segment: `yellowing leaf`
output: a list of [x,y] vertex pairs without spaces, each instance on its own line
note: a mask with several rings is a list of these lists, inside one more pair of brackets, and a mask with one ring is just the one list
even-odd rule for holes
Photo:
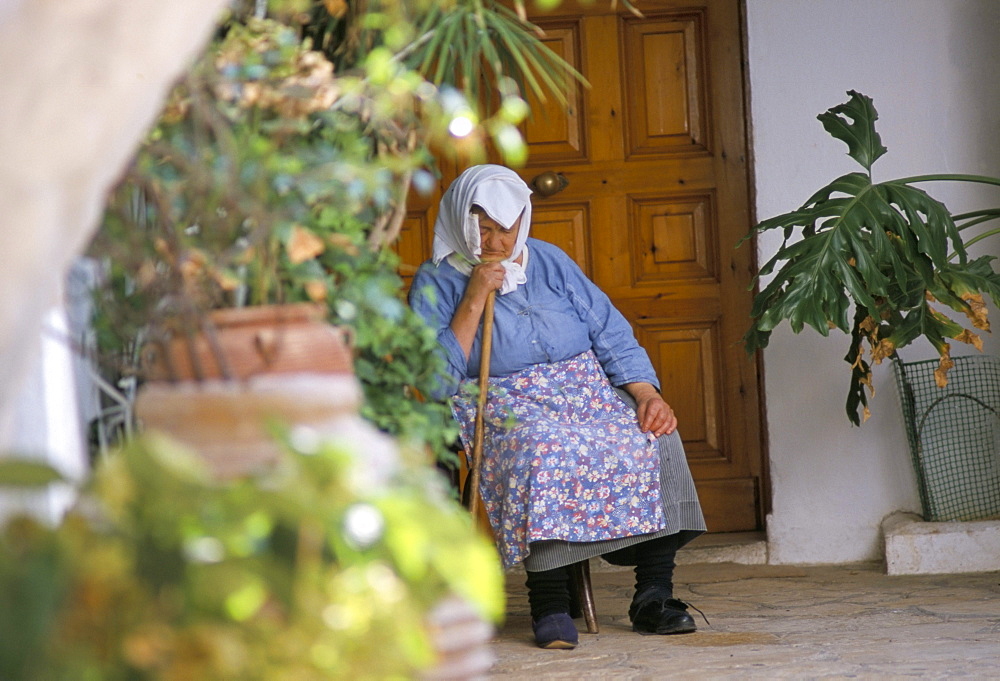
[[317,302],[321,302],[325,300],[327,296],[327,288],[325,282],[318,280],[312,280],[305,283],[305,291],[310,300]]
[[343,17],[347,13],[348,7],[345,0],[323,0],[324,5],[329,14],[333,17],[339,19]]
[[990,327],[988,319],[988,311],[981,293],[966,293],[961,296],[964,301],[970,306],[965,312],[975,327],[982,330],[989,331]]
[[886,358],[892,356],[895,351],[895,344],[887,339],[882,339],[876,346],[872,348],[872,359],[875,364],[879,364]]
[[227,291],[235,291],[242,283],[240,279],[232,273],[227,271],[214,271],[214,278],[222,290]]
[[869,315],[861,322],[858,325],[859,328],[868,334],[870,334],[877,329],[877,325],[874,319]]
[[255,246],[250,246],[238,253],[234,258],[234,263],[240,265],[247,265],[254,261],[257,256],[257,250]]
[[122,652],[128,662],[139,669],[148,670],[162,664],[169,654],[173,643],[174,633],[171,628],[159,623],[147,623],[127,635],[122,642]]
[[328,235],[327,239],[331,245],[342,250],[349,255],[357,255],[359,251],[353,240],[348,235],[339,233],[335,233]]
[[858,379],[859,384],[867,386],[871,396],[874,398],[875,394],[875,388],[872,379],[872,372],[868,372]]
[[318,237],[311,231],[303,227],[297,225],[293,227],[291,236],[286,246],[286,250],[290,260],[294,264],[298,264],[314,258],[324,252],[325,248],[323,240]]
[[854,360],[850,368],[854,369],[860,367],[864,361],[864,347],[860,343],[857,347],[857,352]]
[[981,337],[967,329],[964,329],[961,334],[955,337],[955,340],[972,345],[980,351],[983,351],[983,342]]
[[950,358],[946,345],[946,351],[940,356],[939,366],[934,372],[935,382],[939,388],[945,388],[948,382],[947,373],[954,365],[954,361]]
[[148,261],[144,261],[140,265],[136,274],[136,279],[140,287],[141,288],[145,288],[157,282],[157,279],[159,275],[156,269],[156,265],[152,262]]

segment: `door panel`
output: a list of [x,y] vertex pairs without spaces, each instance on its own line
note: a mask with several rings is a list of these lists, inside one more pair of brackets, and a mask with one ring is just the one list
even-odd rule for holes
[[716,352],[718,331],[715,325],[707,323],[701,329],[691,323],[670,326],[649,324],[640,324],[638,338],[648,351],[655,365],[661,367],[660,379],[664,387],[669,386],[671,403],[683,428],[685,449],[689,459],[707,460],[721,457],[719,386],[716,380],[718,374]]
[[629,76],[624,82],[626,102],[634,105],[628,107],[629,134],[628,139],[629,155],[704,151],[707,143],[706,120],[705,112],[707,96],[704,90],[704,36],[707,9],[692,12],[663,15],[659,19],[627,17],[622,20],[621,37],[624,59]]
[[589,277],[591,268],[590,263],[588,228],[591,224],[589,213],[589,203],[532,205],[531,236],[556,245],[569,254]]
[[718,281],[716,236],[713,229],[715,222],[713,192],[686,194],[681,192],[640,197],[629,196],[630,219],[628,224],[630,229],[629,239],[632,245],[632,260],[635,264],[634,286],[658,286],[670,280],[695,279]]
[[761,504],[757,478],[740,477],[731,479],[700,479],[696,483],[707,526],[710,532],[730,532],[747,530],[747,528],[737,524],[734,519],[751,517],[756,514]]
[[[754,530],[762,527],[765,471],[761,439],[757,364],[739,343],[749,319],[752,248],[733,248],[750,227],[742,62],[742,31],[739,0],[670,0],[636,2],[644,19],[604,0],[584,4],[566,0],[552,14],[533,14],[532,21],[544,29],[546,44],[581,71],[592,85],[575,93],[566,109],[554,102],[530,101],[534,115],[522,128],[530,149],[528,166],[518,171],[527,182],[548,169],[563,173],[570,185],[551,198],[533,197],[532,236],[561,246],[610,297],[632,325],[657,370],[665,399],[674,407],[710,531]],[[429,255],[437,196],[431,202],[412,209],[399,249],[405,263],[415,264]],[[441,184],[444,188],[457,173],[446,172]]]
[[430,256],[432,251],[433,225],[428,223],[429,215],[427,208],[415,209],[411,207],[408,211],[401,227],[399,236],[393,248],[400,257],[400,274],[404,281],[404,285],[408,289],[419,265]]
[[[543,102],[534,97],[529,100],[531,113],[522,130],[531,141],[531,157],[536,164],[550,159],[562,163],[585,160],[587,154],[583,115],[583,89],[575,88],[566,105],[562,105],[553,97]],[[542,42],[550,49],[572,65],[580,62],[580,28],[577,22],[565,23],[556,23],[548,25]]]
[[[573,62],[592,84],[580,100],[587,110],[580,123],[586,154],[556,153],[550,137],[537,141],[530,123],[524,130],[530,151],[528,167],[521,174],[528,181],[546,169],[564,173],[570,184],[551,199],[536,197],[534,215],[556,214],[581,203],[586,256],[581,264],[628,318],[660,376],[664,396],[677,412],[688,457],[711,531],[753,530],[762,527],[761,488],[763,465],[756,365],[739,344],[749,316],[752,249],[733,249],[750,227],[741,61],[742,32],[738,0],[636,2],[644,18],[601,1],[585,4],[565,1],[550,15],[535,14],[531,19],[564,45],[579,45],[579,60]],[[567,250],[568,236],[550,239]]]

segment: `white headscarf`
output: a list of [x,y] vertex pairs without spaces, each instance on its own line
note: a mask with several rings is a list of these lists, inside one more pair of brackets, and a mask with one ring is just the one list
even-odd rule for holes
[[[509,230],[518,217],[522,216],[520,228],[511,256],[502,262],[506,273],[500,295],[506,294],[526,282],[525,268],[527,264],[528,252],[525,245],[531,222],[530,188],[515,172],[503,166],[487,164],[470,167],[454,180],[442,197],[436,222],[432,257],[435,264],[446,258],[450,264],[464,274],[470,274],[474,265],[480,263],[481,247],[478,219],[470,213],[473,205],[479,205],[490,218]],[[523,254],[522,263],[513,262]]]

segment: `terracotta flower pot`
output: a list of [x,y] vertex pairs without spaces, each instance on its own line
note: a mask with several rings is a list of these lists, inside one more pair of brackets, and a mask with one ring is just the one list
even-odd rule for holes
[[304,373],[336,374],[353,372],[353,360],[345,331],[326,322],[324,306],[308,303],[220,309],[209,312],[200,332],[189,335],[174,335],[162,342],[151,343],[144,349],[143,362],[145,376],[152,381],[199,381],[215,379],[242,380],[263,374]]
[[271,433],[272,424],[308,427],[322,437],[334,437],[349,433],[363,439],[377,439],[379,432],[358,433],[362,390],[353,372],[352,354],[344,331],[326,323],[324,308],[313,303],[213,310],[202,333],[170,338],[165,342],[149,345],[144,351],[144,370],[148,380],[137,393],[135,411],[142,428],[162,431],[196,451],[216,477],[224,478],[257,472],[278,462],[283,452]]

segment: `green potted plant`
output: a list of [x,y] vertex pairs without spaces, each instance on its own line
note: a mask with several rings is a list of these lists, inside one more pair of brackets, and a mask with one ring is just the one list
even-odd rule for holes
[[[513,163],[525,149],[515,127],[527,113],[520,87],[559,92],[570,72],[511,11],[491,2],[373,4],[348,12],[342,2],[288,2],[271,4],[269,20],[234,12],[220,28],[220,37],[171,95],[161,119],[112,196],[92,254],[107,265],[107,278],[99,297],[98,335],[110,370],[144,378],[239,378],[218,336],[219,310],[280,303],[310,303],[321,307],[326,320],[351,332],[354,372],[364,388],[363,414],[386,432],[426,445],[441,461],[454,458],[449,445],[456,435],[446,405],[412,398],[429,392],[438,368],[433,336],[401,301],[402,286],[391,244],[399,232],[409,191],[435,189],[433,150],[460,145],[468,156],[483,155],[487,139]],[[474,132],[459,143],[447,130],[456,116],[470,116]],[[484,58],[492,66],[481,79],[459,69]],[[251,341],[263,356],[270,344],[252,335]],[[441,36],[465,36],[458,51]],[[188,360],[195,348],[208,350],[204,359]],[[462,77],[470,98],[453,87]],[[481,91],[496,87],[501,96],[488,98]],[[321,352],[303,358],[316,361]]]
[[[968,519],[970,514],[1000,515],[1000,477],[992,444],[979,457],[963,452],[962,421],[969,420],[968,434],[993,432],[1000,406],[994,396],[970,396],[966,377],[958,390],[944,391],[957,360],[951,357],[949,340],[983,347],[979,332],[990,330],[984,295],[1000,304],[1000,275],[992,267],[993,255],[970,258],[966,247],[1000,232],[990,228],[970,238],[967,230],[1000,216],[1000,206],[955,214],[918,185],[935,182],[969,183],[1000,186],[1000,178],[977,175],[935,174],[873,182],[871,167],[886,151],[874,126],[878,116],[871,99],[851,90],[848,101],[818,116],[830,135],[848,144],[848,154],[864,169],[841,176],[814,193],[799,209],[761,221],[751,234],[782,230],[782,242],[772,257],[760,267],[758,278],[770,278],[755,297],[750,328],[743,339],[749,352],[766,347],[772,330],[786,320],[796,334],[808,326],[825,336],[835,327],[851,336],[846,359],[851,371],[846,408],[848,416],[856,426],[869,416],[868,392],[872,392],[872,366],[890,358],[894,361],[927,520]],[[940,357],[918,365],[929,381],[926,396],[916,396],[898,352],[921,336],[931,343]],[[924,436],[933,409],[955,405],[940,427],[954,435],[933,444],[943,455],[934,457]],[[938,504],[940,495],[984,499],[978,509],[945,510]],[[965,358],[974,380],[986,381],[986,371],[998,371]],[[934,481],[934,476],[967,475],[967,481]],[[949,310],[965,317],[967,327],[945,312]],[[971,411],[981,408],[986,410],[973,418]]]

